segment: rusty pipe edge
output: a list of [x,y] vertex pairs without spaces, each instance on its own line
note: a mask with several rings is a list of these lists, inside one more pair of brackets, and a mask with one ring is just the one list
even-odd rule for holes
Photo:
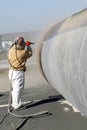
[[57,24],[55,24],[50,27],[50,28],[43,32],[38,42],[38,44],[36,50],[36,59],[38,67],[39,70],[45,79],[46,80],[48,81],[43,70],[41,60],[41,51],[44,43],[43,42],[45,38],[46,40],[46,38],[54,28],[56,25]]
[[39,68],[41,72],[44,76],[47,81],[70,102],[74,106],[85,116],[87,117],[87,9],[85,9],[81,11],[76,13],[73,15],[57,23],[50,27],[42,36],[39,42],[38,41],[37,52],[37,61]]

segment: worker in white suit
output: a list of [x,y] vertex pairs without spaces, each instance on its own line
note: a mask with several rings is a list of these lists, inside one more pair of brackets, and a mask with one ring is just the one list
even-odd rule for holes
[[9,70],[9,77],[11,84],[12,94],[11,92],[12,96],[12,102],[11,106],[15,109],[16,109],[20,108],[22,104],[21,97],[24,87],[25,82],[25,78],[26,64],[27,58],[30,58],[32,55],[32,50],[30,46],[30,42],[28,41],[29,42],[25,42],[23,37],[17,37],[15,41],[9,49],[8,54]]

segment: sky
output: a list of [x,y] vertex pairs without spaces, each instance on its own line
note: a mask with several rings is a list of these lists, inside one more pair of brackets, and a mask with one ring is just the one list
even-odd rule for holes
[[85,9],[83,8],[87,8],[87,0],[0,0],[0,34],[11,33],[18,32],[22,32],[39,31],[44,30],[54,24],[61,20],[66,18],[71,15],[79,11]]

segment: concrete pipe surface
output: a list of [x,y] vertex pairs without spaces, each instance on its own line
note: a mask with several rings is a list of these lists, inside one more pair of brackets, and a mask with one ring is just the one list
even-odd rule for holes
[[38,44],[38,52],[37,50],[39,68],[47,81],[70,102],[71,102],[73,106],[74,106],[83,114],[87,117],[87,9],[85,9],[61,21],[50,27],[50,28],[42,37],[39,43]]

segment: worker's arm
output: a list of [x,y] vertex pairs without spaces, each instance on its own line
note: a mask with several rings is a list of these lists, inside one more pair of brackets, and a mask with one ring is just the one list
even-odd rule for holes
[[29,46],[25,46],[25,57],[28,58],[32,56],[32,48]]

